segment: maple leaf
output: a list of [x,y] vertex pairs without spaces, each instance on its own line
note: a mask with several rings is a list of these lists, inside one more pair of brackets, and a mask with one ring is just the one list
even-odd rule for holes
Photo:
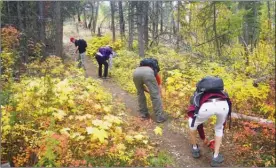
[[112,125],[112,124],[106,121],[104,121],[102,125],[99,126],[99,128],[101,128],[105,130],[109,129]]
[[103,121],[102,120],[94,119],[96,120],[92,120],[92,124],[96,126],[99,126],[103,124]]
[[141,140],[145,137],[143,135],[139,134],[137,135],[135,135],[134,138],[138,140]]
[[106,106],[102,109],[106,112],[109,113],[111,112],[111,108]]
[[106,115],[104,118],[104,120],[109,121],[107,122],[118,124],[118,125],[122,123],[122,120],[118,117],[111,115]]
[[139,158],[143,158],[147,156],[146,150],[142,148],[137,148],[135,152],[135,157]]
[[125,151],[126,149],[125,145],[121,143],[117,145],[117,149],[121,151]]
[[93,134],[92,138],[95,139],[95,138],[98,139],[102,144],[104,142],[105,138],[108,138],[108,135],[106,131],[102,129],[94,128],[93,133]]
[[133,137],[129,135],[127,135],[126,134],[125,139],[128,143],[132,143],[133,141]]
[[74,132],[71,136],[71,138],[73,138],[77,137],[81,135],[79,132]]
[[54,117],[61,121],[64,117],[65,115],[66,117],[66,113],[62,110],[60,110],[58,109],[56,113],[53,113]]
[[70,136],[71,135],[67,132],[71,129],[69,128],[64,128],[60,130],[60,133],[66,135],[66,136]]
[[88,134],[92,134],[94,132],[94,128],[92,127],[86,127],[86,130]]
[[161,129],[158,125],[154,130],[155,134],[157,135],[159,135],[157,134],[162,135],[162,127]]

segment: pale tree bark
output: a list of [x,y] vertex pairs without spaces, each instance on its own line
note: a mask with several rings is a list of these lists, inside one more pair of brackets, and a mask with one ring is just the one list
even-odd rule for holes
[[56,55],[60,57],[62,57],[63,42],[62,40],[63,28],[62,24],[63,25],[61,14],[61,1],[56,1],[55,4],[54,8],[55,14],[55,20],[56,30],[55,43],[55,47]]
[[152,3],[152,39],[154,39],[156,35],[155,29],[156,27],[156,17],[155,19],[156,11],[156,7],[155,3],[158,3],[154,1]]
[[177,52],[179,52],[180,46],[179,47],[180,39],[180,3],[182,2],[178,1],[177,10],[177,37],[176,48]]
[[138,39],[139,51],[139,55],[140,57],[144,57],[145,56],[144,51],[144,45],[145,47],[144,39],[143,34],[144,36],[144,30],[143,17],[144,19],[143,10],[143,1],[139,1],[138,3],[137,1],[137,19],[138,35]]
[[163,3],[161,0],[160,5],[160,33],[164,32],[163,31],[163,19],[164,15],[163,17],[164,13],[163,7]]
[[133,42],[134,26],[134,3],[136,2],[130,1],[127,3],[129,4],[128,11],[128,18],[129,24],[128,22],[129,28],[129,33],[128,46],[128,50],[131,50],[129,51],[133,50]]
[[84,17],[84,21],[83,22],[84,28],[87,28],[87,23],[86,19],[87,19],[85,7],[83,7]]
[[45,51],[45,35],[46,37],[45,30],[45,23],[44,12],[43,8],[44,10],[44,2],[42,1],[37,2],[39,3],[39,21],[40,33],[39,31],[40,35],[40,41],[43,45],[42,46],[42,55],[44,55]]
[[144,40],[146,49],[147,49],[149,41],[148,25],[148,15],[149,1],[144,1],[144,9],[143,7],[144,13],[143,11],[144,15]]
[[98,0],[96,3],[96,10],[93,21],[93,29],[92,27],[94,34],[96,30],[96,27],[98,16],[99,2]]
[[112,39],[114,43],[116,39],[115,38],[115,21],[114,17],[115,11],[114,2],[112,1],[110,1],[111,13],[111,23],[112,35]]
[[91,29],[92,23],[94,16],[94,4],[95,6],[94,2],[90,2],[91,8],[91,14],[88,25],[88,28]]
[[[155,9],[156,8],[155,18],[156,24],[155,23],[156,28],[155,26],[155,32],[156,36],[158,36],[159,30],[159,3],[161,2],[157,1],[156,1],[155,5],[156,5]],[[157,40],[158,42],[158,39]]]
[[171,15],[172,21],[171,19],[172,23],[171,21],[172,29],[172,34],[176,34],[177,29],[176,26],[174,17],[174,13],[173,10],[174,12],[174,7],[172,1],[171,3],[172,11]]
[[119,17],[120,27],[120,31],[121,39],[123,40],[125,36],[125,24],[123,12],[122,1],[120,1],[118,2],[119,10]]

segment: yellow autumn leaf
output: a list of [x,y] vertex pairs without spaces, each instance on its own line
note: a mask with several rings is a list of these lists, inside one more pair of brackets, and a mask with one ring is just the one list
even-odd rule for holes
[[121,133],[122,135],[122,128],[120,127],[116,127],[115,129],[115,133],[120,135]]
[[79,115],[75,117],[77,120],[81,121],[85,120],[86,117],[85,116],[81,116]]
[[83,135],[79,136],[78,136],[76,140],[84,140],[85,138],[85,136],[81,136]]
[[94,107],[96,110],[100,110],[102,108],[101,105],[97,104],[95,104]]
[[86,127],[86,130],[88,134],[92,134],[94,132],[94,128],[92,127]]
[[94,139],[98,139],[102,144],[104,142],[105,138],[108,138],[108,135],[106,131],[102,129],[94,128],[93,130],[93,134],[92,138]]
[[63,120],[64,116],[66,116],[66,114],[63,110],[59,110],[58,108],[57,112],[53,113],[54,118],[56,118],[61,121]]
[[129,135],[126,135],[125,139],[128,143],[132,143],[133,141],[133,137]]
[[137,135],[135,135],[134,138],[138,140],[141,140],[145,137],[143,135],[139,134]]
[[71,120],[75,117],[71,115],[67,118],[70,120]]
[[104,120],[109,121],[107,122],[118,124],[118,125],[122,123],[122,120],[118,117],[111,115],[106,115],[104,118]]
[[69,136],[71,135],[67,132],[71,129],[69,128],[64,128],[60,130],[60,133],[67,136]]
[[82,135],[78,132],[74,132],[70,137],[70,138],[74,138],[79,136]]
[[98,127],[105,130],[109,129],[112,125],[112,124],[106,121],[105,121]]
[[157,134],[162,135],[162,127],[161,129],[158,125],[154,130],[155,134],[157,135],[159,135]]
[[89,119],[93,118],[92,117],[92,115],[90,114],[86,114],[85,117]]
[[92,124],[96,126],[99,126],[103,124],[103,121],[98,119],[94,119],[96,120],[92,120]]
[[125,145],[121,143],[117,145],[117,149],[123,151],[126,149]]
[[106,112],[109,113],[111,112],[111,108],[106,106],[102,109]]

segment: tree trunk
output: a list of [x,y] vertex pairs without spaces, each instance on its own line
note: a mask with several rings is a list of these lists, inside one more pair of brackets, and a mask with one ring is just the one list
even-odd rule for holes
[[178,1],[177,12],[177,38],[176,47],[176,51],[179,52],[180,46],[179,47],[180,39],[180,1]]
[[84,14],[84,18],[83,25],[84,23],[84,28],[87,28],[87,24],[86,19],[87,19],[85,7],[83,9]]
[[45,44],[44,46],[45,42],[45,23],[44,12],[43,8],[44,10],[44,2],[42,1],[37,2],[39,3],[39,22],[40,32],[39,30],[40,36],[40,41],[43,45],[42,46],[42,53],[43,57],[45,53],[45,46],[44,48]]
[[96,12],[94,16],[93,23],[93,31],[95,34],[97,21],[98,16],[99,2],[98,0],[96,3]]
[[78,22],[81,22],[80,15],[80,7],[77,7],[77,12]]
[[88,25],[88,28],[91,29],[92,23],[92,21],[94,17],[94,3],[91,2],[90,4],[91,6],[91,14]]
[[[156,1],[155,5],[156,5],[155,9],[156,8],[155,20],[156,22],[155,27],[156,25],[155,29],[155,33],[157,37],[159,32],[158,26],[159,28],[159,1]],[[157,38],[157,44],[159,40]]]
[[114,43],[116,39],[115,38],[115,26],[114,19],[115,21],[114,17],[115,11],[114,2],[110,1],[111,11],[111,23],[112,35],[112,39]]
[[136,2],[130,1],[127,3],[129,4],[128,11],[129,30],[129,34],[128,45],[128,50],[131,50],[129,51],[133,50],[133,35],[134,33],[133,34],[134,29],[133,31],[134,27],[134,19],[133,21],[134,14],[133,9],[134,11],[134,3]]
[[164,15],[163,17],[164,13],[163,7],[163,3],[164,2],[160,1],[160,14],[161,12],[160,17],[160,33],[164,32],[163,31],[163,19]]
[[218,35],[217,36],[216,21],[216,2],[213,2],[213,18],[214,16],[213,23],[213,30],[215,34],[215,46],[217,50],[217,54],[220,58],[221,54],[220,47],[219,45],[219,41],[217,37]]
[[149,1],[144,1],[144,8],[143,6],[144,13],[143,11],[144,15],[144,39],[146,50],[148,47],[149,40],[148,25],[148,15]]
[[60,57],[62,57],[62,51],[63,43],[62,39],[63,29],[62,29],[63,27],[61,15],[61,3],[60,1],[56,1],[55,4],[55,8],[54,6],[55,12],[55,22],[56,28],[55,43],[55,47],[56,55]]
[[155,30],[156,26],[156,17],[155,19],[156,12],[156,8],[155,3],[158,3],[154,1],[152,3],[152,39],[155,39],[156,34]]
[[144,29],[143,20],[144,16],[143,13],[143,1],[139,1],[137,6],[137,14],[138,18],[137,19],[138,35],[138,39],[139,51],[139,55],[140,57],[144,57],[144,37],[143,39]]
[[100,27],[98,27],[98,32],[97,36],[100,37],[101,35]]
[[252,35],[251,42],[249,43],[251,43],[250,47],[250,51],[253,52],[253,50],[258,39],[258,35],[257,32],[258,32],[257,28],[258,30],[257,23],[258,25],[257,21],[258,23],[257,19],[258,15],[257,6],[257,2],[253,2],[254,6],[253,4],[254,14],[254,21],[253,26],[254,24]]
[[23,31],[22,19],[21,14],[20,1],[17,1],[17,14],[19,27],[20,31]]
[[[171,14],[172,21],[171,26],[172,24],[172,34],[176,34],[176,29],[177,29],[175,24],[174,13],[173,11]],[[171,4],[173,9],[174,8],[173,5],[172,1]]]
[[121,39],[123,40],[125,36],[125,25],[123,12],[122,1],[120,1],[118,2],[119,10],[119,17],[120,21],[119,19],[120,23],[120,31]]
[[172,37],[173,32],[174,34],[173,27],[174,20],[173,15],[173,5],[172,1],[169,2],[170,10],[171,12],[169,16],[170,20],[169,19],[170,22],[169,31],[170,33],[169,38],[171,41]]

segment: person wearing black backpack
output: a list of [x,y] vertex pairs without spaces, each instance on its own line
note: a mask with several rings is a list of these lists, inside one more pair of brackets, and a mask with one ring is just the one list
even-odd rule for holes
[[133,74],[133,81],[137,90],[139,109],[140,114],[142,119],[149,119],[150,117],[147,106],[146,98],[145,95],[145,91],[149,93],[150,95],[153,107],[156,117],[156,121],[157,123],[161,123],[167,120],[164,113],[162,104],[161,95],[161,79],[158,73],[160,70],[157,60],[152,58],[145,58],[140,62],[140,66],[136,68]]
[[224,86],[223,81],[220,77],[207,76],[199,81],[197,84],[197,88],[193,95],[191,99],[191,105],[188,110],[189,122],[190,134],[190,138],[192,146],[192,154],[194,158],[200,158],[200,150],[196,140],[196,130],[198,130],[200,137],[204,142],[206,144],[208,144],[207,139],[205,136],[203,128],[203,123],[208,120],[211,116],[216,115],[215,133],[215,137],[214,152],[213,157],[211,162],[211,166],[214,167],[220,166],[220,165],[224,160],[223,156],[219,153],[219,149],[222,141],[223,132],[227,117],[231,115],[231,102],[228,94],[224,90]]
[[81,39],[77,40],[72,37],[71,36],[70,40],[73,44],[74,43],[77,48],[76,49],[75,53],[79,52],[78,63],[79,61],[78,67],[81,68],[81,67],[84,68],[85,71],[85,66],[84,62],[86,54],[85,55],[86,51],[87,43],[85,40]]

